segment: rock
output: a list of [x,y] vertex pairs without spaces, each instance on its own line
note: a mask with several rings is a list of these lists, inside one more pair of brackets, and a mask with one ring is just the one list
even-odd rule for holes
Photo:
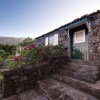
[[55,75],[52,75],[52,79],[53,78],[65,83],[74,88],[84,92],[88,94],[90,94],[100,99],[100,85],[99,88],[97,84],[93,84],[82,81],[81,81],[77,79],[72,78],[61,75],[57,74],[53,74]]
[[95,66],[83,66],[85,67],[81,67],[78,69],[77,70],[74,75],[74,77],[80,80],[92,83],[96,83],[95,82],[98,78],[99,72],[98,68]]
[[2,99],[4,100],[48,100],[48,98],[47,97],[36,90],[34,89],[35,90],[28,91],[18,94],[11,96],[7,98]]
[[47,97],[51,100],[98,100],[96,98],[92,96],[80,91],[73,88],[67,85],[63,84],[63,83],[53,79],[49,78],[38,82],[39,89],[47,95],[49,96]]

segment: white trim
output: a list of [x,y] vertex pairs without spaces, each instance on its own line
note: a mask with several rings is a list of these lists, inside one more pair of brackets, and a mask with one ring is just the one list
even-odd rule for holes
[[91,22],[86,22],[87,27],[89,32],[91,32]]
[[58,34],[54,34],[54,45],[58,45]]
[[45,38],[45,46],[50,45],[58,45],[58,33],[54,34],[50,36]]
[[46,37],[45,40],[45,46],[49,45],[48,44],[48,37]]
[[[74,32],[74,43],[80,43],[85,42],[85,29],[83,30],[79,30],[81,31]],[[78,34],[81,33],[83,37],[82,37],[81,41],[80,38],[78,41],[77,38],[77,34]]]
[[48,44],[50,45],[54,45],[54,35],[52,35],[48,37]]

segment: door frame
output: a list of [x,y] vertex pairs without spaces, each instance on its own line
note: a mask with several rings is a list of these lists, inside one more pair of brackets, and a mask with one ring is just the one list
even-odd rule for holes
[[[88,48],[88,29],[86,25],[87,24],[82,24],[84,25],[78,26],[74,28],[69,29],[69,34],[70,46],[70,59],[73,59],[72,56],[72,45],[73,39],[72,41],[73,37],[72,33],[75,34],[72,32],[76,32],[80,31],[85,30],[85,39],[86,37],[86,33],[87,35],[87,57],[86,55],[87,59],[74,59],[76,60],[89,60],[89,56],[88,52],[89,54],[88,50],[89,46]],[[80,27],[83,26],[82,28],[77,28]],[[72,31],[74,29],[77,31]]]

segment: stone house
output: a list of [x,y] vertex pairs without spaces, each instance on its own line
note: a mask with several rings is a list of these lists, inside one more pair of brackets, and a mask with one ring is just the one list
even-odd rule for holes
[[[37,67],[31,65],[28,66],[26,65],[15,70],[15,69],[10,70],[3,72],[4,78],[3,86],[5,86],[3,92],[3,100],[55,100],[100,100],[100,9],[99,11],[86,15],[82,16],[82,17],[77,19],[50,32],[36,38],[36,44],[44,46],[51,45],[63,44],[64,47],[67,52],[68,55],[71,60],[67,62],[67,58],[59,58],[59,56],[56,60],[52,59],[52,62],[41,64]],[[68,63],[63,65],[63,61]],[[0,99],[1,100],[2,98],[2,94]],[[56,73],[55,71],[56,68]]]
[[100,65],[100,10],[96,11],[98,12],[94,12],[90,14],[88,14],[76,19],[71,22],[64,25],[48,33],[44,34],[43,35],[36,38],[36,43],[37,45],[41,45],[45,46],[48,45],[52,45],[63,44],[65,48],[67,48],[68,55],[70,58],[71,59],[79,59],[86,60],[91,62],[91,64]]

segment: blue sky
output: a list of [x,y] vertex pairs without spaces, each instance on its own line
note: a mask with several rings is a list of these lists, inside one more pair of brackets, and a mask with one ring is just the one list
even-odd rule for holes
[[71,21],[75,19],[76,18],[80,17],[85,14],[91,13],[97,10],[100,10],[100,0],[0,0],[0,36],[18,37],[29,37],[34,38],[41,35],[46,33],[54,29]]

